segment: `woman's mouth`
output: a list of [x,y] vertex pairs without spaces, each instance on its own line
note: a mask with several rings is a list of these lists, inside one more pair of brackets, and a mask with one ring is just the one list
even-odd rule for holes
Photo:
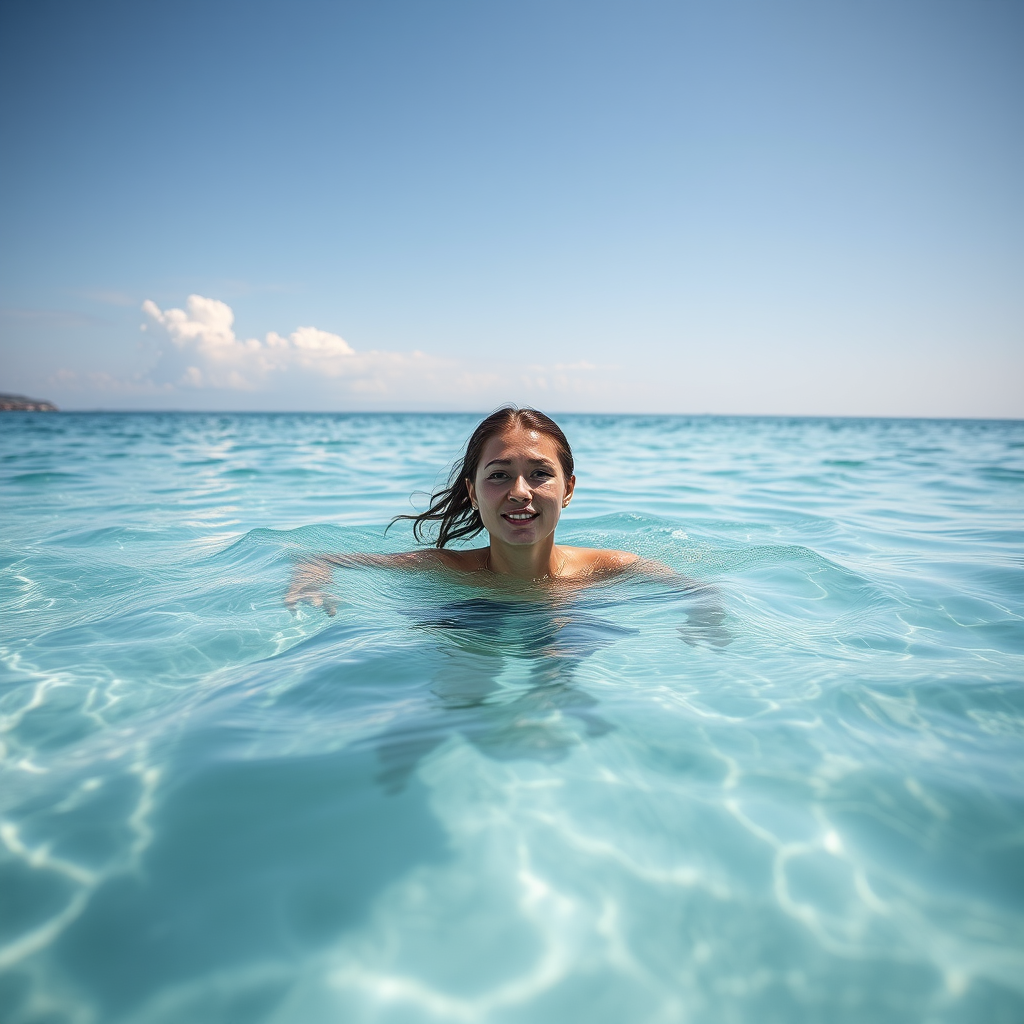
[[529,522],[538,517],[539,513],[531,511],[522,510],[513,512],[503,513],[501,517],[514,524],[520,524]]

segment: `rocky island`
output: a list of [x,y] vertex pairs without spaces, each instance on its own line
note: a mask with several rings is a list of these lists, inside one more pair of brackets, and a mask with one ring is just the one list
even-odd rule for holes
[[43,400],[32,399],[21,395],[7,394],[0,394],[0,411],[33,411],[56,412],[57,408],[53,403]]

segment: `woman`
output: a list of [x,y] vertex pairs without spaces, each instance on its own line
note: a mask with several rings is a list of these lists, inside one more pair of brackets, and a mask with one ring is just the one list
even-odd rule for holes
[[[299,565],[285,601],[291,607],[305,600],[334,614],[334,604],[321,588],[329,583],[333,565],[377,565],[401,568],[439,568],[466,575],[477,574],[474,582],[581,585],[609,577],[641,563],[635,553],[555,545],[555,530],[562,510],[570,503],[575,485],[573,454],[562,430],[552,419],[535,409],[506,406],[486,417],[475,429],[445,488],[432,496],[430,507],[422,514],[395,517],[414,521],[413,534],[420,541],[428,524],[439,523],[434,548],[395,555],[327,555]],[[466,550],[450,550],[448,543],[484,532],[488,533],[489,545]],[[645,563],[644,568],[660,576],[671,573],[667,568]]]
[[[594,616],[571,597],[588,584],[631,571],[658,578],[689,598],[687,626],[680,627],[687,641],[729,642],[720,625],[723,616],[711,589],[628,552],[556,545],[554,537],[560,514],[572,499],[575,483],[573,456],[564,434],[554,421],[536,410],[505,407],[485,418],[476,428],[446,487],[433,495],[425,513],[395,518],[412,520],[417,541],[429,525],[438,524],[433,548],[400,554],[330,554],[299,565],[286,598],[289,607],[306,600],[334,615],[335,602],[326,592],[334,566],[371,566],[448,571],[464,581],[488,588],[490,595],[406,609],[416,628],[434,640],[425,654],[431,698],[426,706],[416,703],[406,718],[399,716],[378,739],[381,784],[390,791],[400,790],[422,758],[455,731],[491,758],[558,759],[580,740],[577,730],[595,738],[612,728],[595,711],[597,700],[575,683],[575,672],[586,658],[635,630]],[[487,531],[487,546],[451,551],[449,543]],[[528,685],[502,683],[508,673],[517,678],[517,669]]]

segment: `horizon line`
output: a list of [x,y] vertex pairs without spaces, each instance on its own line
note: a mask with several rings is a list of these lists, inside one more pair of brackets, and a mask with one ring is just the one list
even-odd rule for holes
[[[296,416],[350,416],[369,415],[436,416],[485,416],[503,406],[499,405],[491,409],[469,410],[407,410],[403,409],[347,410],[275,410],[261,409],[239,410],[162,408],[158,409],[84,408],[61,408],[50,410],[0,410],[1,413],[40,415],[203,415],[242,416],[265,415]],[[666,412],[652,411],[637,412],[574,411],[550,410],[550,416],[571,417],[575,416],[616,417],[758,419],[844,420],[886,420],[1011,423],[1024,422],[1024,417],[952,415],[874,414],[787,413]],[[524,404],[518,408],[537,408]]]

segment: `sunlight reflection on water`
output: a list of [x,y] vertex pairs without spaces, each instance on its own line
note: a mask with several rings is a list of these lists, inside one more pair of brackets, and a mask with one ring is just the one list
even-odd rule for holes
[[313,551],[401,550],[410,540],[402,525],[383,538],[381,525],[435,485],[475,420],[464,416],[4,415],[0,440],[2,535],[0,870],[0,1018],[14,1022],[329,1021],[1019,1021],[1024,1015],[1024,692],[1023,423],[565,417],[581,480],[562,541],[631,549],[717,587],[730,643],[715,643],[692,601],[657,584],[626,580],[580,594],[519,603],[447,580],[362,568],[337,576],[338,616],[281,604],[293,559]]

